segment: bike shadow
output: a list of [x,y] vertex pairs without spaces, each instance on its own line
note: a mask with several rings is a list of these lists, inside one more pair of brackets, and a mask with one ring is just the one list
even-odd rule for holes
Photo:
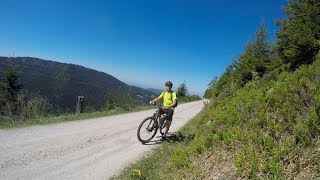
[[184,134],[180,132],[171,132],[166,136],[166,140],[165,141],[161,140],[161,136],[157,136],[158,139],[154,140],[151,141],[147,143],[142,143],[145,145],[155,145],[167,142],[171,143],[188,142],[192,141],[194,139],[195,135],[196,134]]

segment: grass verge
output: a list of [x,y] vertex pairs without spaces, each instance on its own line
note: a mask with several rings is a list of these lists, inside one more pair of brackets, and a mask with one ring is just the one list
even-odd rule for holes
[[57,116],[52,115],[50,116],[45,117],[41,117],[33,119],[20,120],[12,122],[11,120],[0,121],[0,129],[4,129],[22,127],[30,126],[35,125],[40,125],[56,123],[79,120],[95,118],[113,115],[116,115],[125,113],[142,111],[151,109],[155,109],[154,108],[153,106],[139,106],[130,110],[126,110],[121,108],[103,111],[99,111],[87,113],[83,113],[78,115],[74,114],[69,114]]

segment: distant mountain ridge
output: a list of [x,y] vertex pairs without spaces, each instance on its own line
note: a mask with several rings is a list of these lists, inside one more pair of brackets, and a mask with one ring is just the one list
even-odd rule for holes
[[[20,79],[24,86],[23,90],[25,94],[36,93],[47,98],[55,108],[60,108],[66,112],[73,112],[75,109],[76,99],[79,95],[84,96],[87,103],[98,109],[102,107],[103,105],[106,94],[128,94],[136,104],[142,104],[148,102],[153,97],[157,96],[159,94],[137,87],[127,85],[109,74],[84,67],[78,65],[62,63],[53,61],[30,57],[17,57],[13,58],[5,57],[0,57],[0,71],[1,73],[10,61],[15,65],[16,71],[20,74]],[[3,80],[2,73],[0,74],[0,79]]]
[[152,92],[159,95],[165,90],[163,90],[152,88],[145,88],[145,90]]

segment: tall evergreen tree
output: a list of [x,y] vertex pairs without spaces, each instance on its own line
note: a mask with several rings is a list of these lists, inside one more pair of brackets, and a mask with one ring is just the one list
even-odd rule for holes
[[184,82],[178,86],[177,91],[177,95],[181,97],[183,97],[187,96],[188,92],[188,90],[185,82]]
[[265,29],[264,24],[265,23],[261,22],[259,27],[255,34],[256,35],[256,39],[254,40],[250,40],[245,49],[245,52],[239,57],[237,65],[237,70],[239,74],[241,80],[240,84],[244,84],[249,81],[256,75],[262,77],[265,73],[270,62],[270,44],[267,40],[267,32]]
[[219,79],[217,76],[214,76],[213,78],[208,85],[208,88],[205,92],[203,97],[206,98],[211,98],[213,91],[214,88]]
[[316,56],[320,49],[320,0],[301,0],[297,1],[289,0],[289,5],[283,9],[288,16],[288,18],[278,21],[278,24],[281,30],[281,31],[277,33],[278,39],[278,52],[280,56],[284,63],[289,63],[293,70],[303,64],[309,64],[314,61]]
[[[14,65],[11,63],[9,63],[6,68],[3,72],[3,81],[1,84],[1,94],[2,98],[1,109],[3,111],[11,111],[10,114],[16,114],[16,106],[17,96],[19,92],[22,88],[23,87],[22,83],[19,82],[19,76],[15,69]],[[6,107],[10,107],[9,109],[5,109],[5,105]]]

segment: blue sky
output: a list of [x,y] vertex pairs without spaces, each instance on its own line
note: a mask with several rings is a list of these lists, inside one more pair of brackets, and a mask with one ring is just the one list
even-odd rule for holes
[[277,28],[275,24],[276,19],[286,17],[281,7],[288,4],[285,0],[244,0],[238,1],[222,0],[181,0],[177,1],[171,0],[90,0],[1,0],[0,23],[0,56],[7,56],[11,55],[36,57],[56,61],[81,65],[107,73],[130,85],[163,89],[165,81],[170,80],[174,83],[175,88],[185,81],[190,92],[202,95],[213,76],[220,76],[232,60],[236,60],[243,50],[250,37],[252,38],[262,19],[265,23],[271,39],[274,39]]

